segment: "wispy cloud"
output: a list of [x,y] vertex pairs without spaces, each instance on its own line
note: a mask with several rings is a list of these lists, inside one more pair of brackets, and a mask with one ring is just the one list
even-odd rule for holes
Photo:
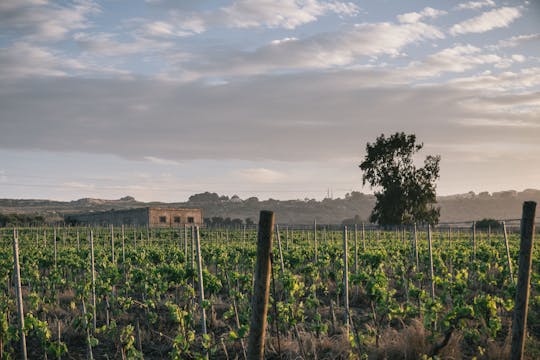
[[176,19],[184,30],[199,33],[205,31],[210,27],[249,28],[261,27],[274,28],[294,29],[302,25],[316,21],[319,17],[329,14],[335,14],[349,16],[355,16],[359,11],[358,6],[351,2],[308,0],[266,0],[254,2],[247,0],[236,0],[232,4],[213,10],[188,14],[182,13],[177,14]]
[[165,165],[169,166],[171,165],[176,166],[180,165],[180,163],[176,161],[161,158],[152,156],[145,156],[144,159],[151,162],[152,163],[160,165]]
[[484,7],[492,7],[496,6],[496,3],[492,0],[484,0],[480,1],[470,1],[465,3],[461,3],[457,6],[456,7],[457,10],[473,10],[480,9]]
[[24,1],[14,0],[3,0],[0,4],[0,28],[4,33],[13,34],[24,37],[25,41],[54,41],[64,39],[69,32],[89,27],[90,23],[88,19],[89,16],[100,12],[100,8],[94,1],[88,0],[69,1],[62,4],[54,2],[35,0],[28,0]]
[[438,10],[430,7],[426,7],[420,12],[413,12],[402,14],[397,16],[398,20],[403,23],[415,23],[425,18],[431,18],[433,19],[448,13],[446,11]]
[[460,73],[472,69],[481,65],[492,64],[501,68],[503,64],[511,63],[515,61],[510,58],[504,58],[494,54],[484,53],[482,49],[468,44],[459,44],[449,48],[444,49],[434,54],[427,56],[427,58],[421,61],[414,61],[405,69],[408,76],[413,79],[418,78],[436,76],[447,72]]
[[244,169],[239,171],[239,175],[245,180],[255,183],[274,183],[279,182],[285,179],[286,175],[280,172],[273,170],[265,168],[251,168],[249,169]]
[[540,33],[536,33],[534,34],[530,34],[514,36],[510,38],[503,40],[499,41],[496,46],[490,46],[493,48],[508,48],[517,47],[524,44],[531,43],[538,43],[540,46]]
[[450,34],[457,35],[471,33],[483,33],[494,29],[507,27],[514,21],[522,15],[520,9],[513,7],[503,7],[501,8],[495,9],[459,23],[452,26],[450,30]]
[[241,51],[220,52],[215,54],[207,54],[203,57],[192,59],[188,62],[183,61],[179,64],[180,68],[191,73],[193,77],[246,75],[263,74],[284,70],[323,69],[353,65],[372,56],[388,55],[393,57],[402,55],[402,51],[406,46],[432,39],[444,39],[444,35],[437,27],[420,22],[402,24],[388,23],[364,23],[340,32],[318,34],[302,39],[291,38],[279,41],[274,41],[251,52]]

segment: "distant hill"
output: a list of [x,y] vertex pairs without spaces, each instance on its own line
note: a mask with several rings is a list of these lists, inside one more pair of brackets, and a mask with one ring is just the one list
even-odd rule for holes
[[[242,199],[237,196],[221,196],[215,193],[207,192],[191,196],[187,202],[175,203],[149,202],[141,202],[129,196],[116,200],[108,200],[87,198],[66,202],[47,200],[32,200],[0,199],[0,214],[35,214],[42,215],[50,221],[60,221],[64,215],[73,213],[154,206],[167,207],[193,207],[202,208],[205,217],[239,218],[256,220],[260,209],[274,210],[278,222],[293,224],[310,224],[316,219],[319,224],[337,224],[346,219],[356,218],[366,222],[376,200],[373,195],[354,192],[347,194],[344,198],[317,200],[312,199],[298,200],[275,200],[271,199],[262,201],[255,197]],[[506,219],[518,219],[521,215],[522,202],[530,200],[540,202],[540,190],[528,189],[521,192],[512,190],[492,193],[484,192],[477,194],[471,192],[464,194],[438,197],[438,204],[441,208],[441,222],[453,222],[477,220],[485,218]]]

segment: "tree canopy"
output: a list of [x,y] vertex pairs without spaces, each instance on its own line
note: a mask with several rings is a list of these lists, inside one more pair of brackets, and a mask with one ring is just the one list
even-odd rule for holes
[[359,167],[363,172],[363,184],[369,183],[372,188],[376,188],[375,194],[376,203],[369,220],[382,225],[391,225],[421,223],[428,223],[433,224],[437,223],[440,215],[440,209],[433,206],[436,202],[436,187],[435,182],[439,177],[439,168],[440,156],[434,156],[430,155],[425,158],[423,167],[418,168],[414,165],[413,156],[423,148],[423,143],[417,143],[415,134],[408,135],[402,132],[398,132],[387,138],[383,133],[373,144],[368,142],[366,146],[366,155]]

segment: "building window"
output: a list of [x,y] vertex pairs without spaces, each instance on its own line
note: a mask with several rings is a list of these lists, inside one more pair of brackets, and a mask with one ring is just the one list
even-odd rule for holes
[[160,216],[159,218],[159,222],[162,223],[167,223],[167,219],[166,216]]
[[187,220],[188,223],[194,223],[194,217],[188,217]]
[[180,223],[181,221],[181,220],[180,216],[175,216],[174,219],[174,223]]

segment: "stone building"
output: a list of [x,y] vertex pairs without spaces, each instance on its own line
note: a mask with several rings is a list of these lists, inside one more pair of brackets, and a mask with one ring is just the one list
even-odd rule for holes
[[84,225],[128,225],[158,227],[178,227],[186,225],[203,225],[203,219],[202,210],[193,208],[170,208],[147,207],[122,210],[113,210],[102,212],[96,212],[73,214],[65,217],[66,222],[69,223]]

